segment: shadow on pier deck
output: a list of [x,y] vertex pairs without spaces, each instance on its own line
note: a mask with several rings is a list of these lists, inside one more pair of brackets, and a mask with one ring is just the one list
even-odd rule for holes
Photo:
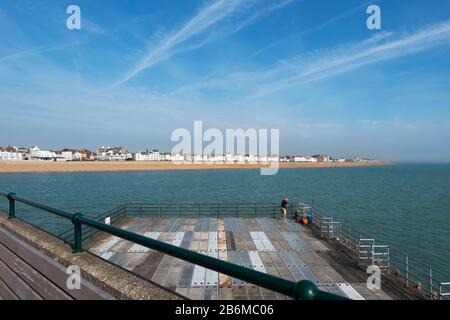
[[[382,290],[368,290],[366,284],[367,275],[354,263],[334,257],[328,244],[315,236],[311,228],[295,223],[274,218],[161,218],[157,217],[139,218],[126,217],[120,220],[116,226],[168,243],[293,281],[306,280],[312,281],[322,290],[356,299],[387,299],[398,298],[395,294]],[[99,233],[85,245],[91,252],[108,261],[191,299],[219,300],[226,299],[290,299],[281,294],[265,289],[147,248],[140,246],[119,238]]]

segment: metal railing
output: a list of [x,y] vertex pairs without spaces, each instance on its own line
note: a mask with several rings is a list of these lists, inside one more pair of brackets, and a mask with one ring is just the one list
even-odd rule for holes
[[[270,203],[242,203],[238,204],[230,203],[187,203],[183,204],[177,203],[153,204],[132,203],[126,203],[123,206],[127,216],[136,216],[149,217],[156,216],[161,217],[165,216],[178,217],[254,217],[274,217],[279,215],[280,208],[280,204]],[[291,209],[292,211],[293,206],[292,204]]]
[[405,286],[419,289],[431,299],[450,299],[450,293],[444,292],[445,288],[448,288],[450,283],[443,281],[449,279],[450,276],[441,272],[434,270],[430,266],[415,260],[407,255],[393,250],[388,245],[375,245],[375,237],[371,236],[363,235],[349,226],[342,223],[338,223],[339,228],[335,228],[336,223],[331,216],[326,216],[313,207],[312,210],[313,219],[313,224],[324,239],[337,241],[348,248],[355,255],[355,259],[364,267],[370,264],[378,265],[382,271],[388,274],[394,274],[403,277]]
[[73,253],[79,253],[83,252],[82,246],[83,230],[83,225],[107,233],[143,246],[195,264],[242,280],[297,299],[308,300],[348,300],[347,298],[320,290],[315,284],[307,280],[302,280],[298,282],[294,282],[268,274],[208,256],[163,242],[146,237],[87,217],[80,213],[71,213],[45,205],[20,197],[13,193],[4,193],[0,192],[0,196],[8,198],[9,204],[9,218],[12,219],[16,218],[15,202],[22,203],[69,220],[73,223]]
[[[116,208],[115,208],[108,211],[93,218],[93,219],[98,221],[102,221],[108,224],[112,225],[118,221],[122,218],[126,216],[125,206],[121,206]],[[74,243],[74,237],[73,228],[68,228],[68,229],[57,234],[56,236],[67,243]],[[83,242],[93,237],[98,231],[97,229],[90,227],[86,225],[82,225],[82,240]]]
[[[441,285],[443,279],[447,280],[449,277],[417,261],[412,262],[411,258],[402,254],[398,254],[388,246],[375,243],[375,238],[366,239],[361,233],[340,222],[334,221],[333,217],[325,216],[312,206],[300,202],[298,207],[292,201],[289,206],[289,212],[293,213],[295,209],[299,209],[301,213],[305,213],[313,216],[313,226],[317,228],[322,238],[328,240],[334,240],[346,246],[350,251],[355,253],[355,260],[362,268],[371,265],[378,265],[383,272],[396,274],[404,278],[404,282],[407,287],[421,288],[432,299],[437,298],[448,299],[450,295],[440,294],[446,287]],[[203,217],[278,217],[280,204],[272,203],[248,203],[234,204],[230,203],[208,204],[198,204],[194,203],[186,204],[171,203],[161,204],[127,203],[109,211],[100,217],[102,219],[110,214],[114,221],[124,216],[139,217]],[[93,235],[94,231],[83,236],[83,240]],[[73,237],[73,232],[69,229],[66,234]],[[117,214],[121,214],[119,218],[115,218]],[[366,240],[372,240],[368,244]]]
[[[243,217],[247,218],[252,217],[275,217],[279,216],[280,208],[280,204],[270,203],[242,203],[238,204],[228,203],[186,203],[182,204],[178,203],[152,204],[138,203],[126,203],[93,218],[98,221],[105,221],[106,218],[110,218],[110,224],[113,224],[124,217],[176,217],[183,218],[194,217],[198,218],[207,217]],[[73,235],[72,228],[67,229],[54,235],[64,241],[69,243],[73,243]],[[83,224],[82,229],[83,232],[82,241],[85,241],[93,237],[99,231]],[[293,204],[288,208],[293,212],[294,208]]]
[[[410,257],[394,252],[389,246],[376,243],[374,237],[368,239],[354,229],[340,222],[334,221],[333,217],[324,215],[312,206],[300,202],[298,207],[292,201],[289,206],[289,212],[293,213],[295,209],[299,209],[301,213],[306,213],[313,217],[312,225],[316,227],[323,239],[337,241],[345,246],[354,253],[356,262],[362,267],[370,265],[377,265],[384,273],[400,275],[403,279],[406,287],[420,288],[432,299],[437,298],[448,299],[450,295],[440,294],[448,286],[442,286],[442,279],[446,280],[450,277],[439,272],[417,261],[413,261]],[[280,204],[272,203],[248,203],[234,204],[230,203],[208,204],[198,204],[194,203],[186,204],[170,203],[162,204],[126,203],[100,216],[97,220],[101,220],[110,214],[112,220],[116,221],[124,216],[137,217],[217,217],[278,217]],[[91,231],[82,236],[84,240],[92,235],[97,231],[89,227]],[[73,232],[69,229],[65,234],[69,236],[66,240],[73,239]],[[372,240],[368,244],[366,240]]]

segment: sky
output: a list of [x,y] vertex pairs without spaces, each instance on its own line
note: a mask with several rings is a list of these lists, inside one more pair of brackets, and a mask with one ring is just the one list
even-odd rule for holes
[[[357,155],[384,160],[420,162],[450,162],[450,2],[446,0],[377,1],[335,0],[233,0],[183,1],[130,0],[93,1],[81,0],[35,1],[0,1],[0,146],[12,145],[23,146],[39,145],[43,149],[75,148],[123,145],[133,152],[153,148],[169,152],[176,143],[170,140],[171,133],[180,127],[193,131],[193,121],[202,120],[204,129],[279,129],[281,154],[328,154],[336,157]],[[66,8],[73,3],[81,8],[81,30],[68,30]],[[381,10],[381,30],[369,30],[366,25],[368,5],[377,4]]]

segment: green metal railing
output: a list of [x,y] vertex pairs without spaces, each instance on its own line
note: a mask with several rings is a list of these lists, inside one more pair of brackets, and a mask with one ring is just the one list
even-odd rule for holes
[[[246,218],[253,217],[274,217],[279,216],[280,203],[202,203],[167,203],[163,204],[153,203],[126,203],[123,206],[128,216],[159,216],[161,217],[166,215],[182,217],[242,217]],[[293,204],[291,204],[290,212],[294,209]]]
[[[215,217],[219,218],[234,217],[240,217],[244,218],[255,217],[268,217],[273,218],[279,216],[280,203],[180,203],[166,203],[162,204],[148,203],[126,203],[97,216],[93,218],[98,221],[104,221],[108,216],[112,225],[123,217],[164,217],[193,218],[210,218]],[[73,229],[70,227],[55,236],[68,243],[73,243]],[[82,241],[90,239],[99,231],[83,224],[82,229]],[[295,208],[294,203],[290,203],[288,210],[292,214]]]
[[320,290],[313,282],[306,280],[302,280],[298,282],[294,282],[215,258],[143,236],[129,231],[106,224],[87,217],[80,213],[71,213],[45,205],[20,197],[13,193],[4,193],[0,192],[0,196],[6,197],[9,202],[9,218],[12,219],[16,218],[15,202],[19,202],[70,220],[73,225],[74,240],[72,245],[74,254],[83,252],[82,243],[82,226],[87,226],[149,248],[192,263],[242,280],[297,299],[304,300],[348,300],[347,298]]

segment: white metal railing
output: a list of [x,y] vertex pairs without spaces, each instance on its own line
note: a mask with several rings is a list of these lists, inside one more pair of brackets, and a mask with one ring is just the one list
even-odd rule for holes
[[385,269],[389,272],[390,264],[390,250],[389,246],[385,245],[373,245],[372,248],[372,265],[378,265],[380,268]]
[[[356,258],[358,262],[366,261],[368,263],[372,262],[378,264],[384,272],[397,274],[405,279],[405,285],[408,287],[414,287],[418,288],[428,295],[432,299],[450,299],[450,282],[442,282],[450,278],[450,275],[434,270],[430,267],[405,255],[398,251],[393,252],[389,246],[385,245],[375,245],[375,238],[369,237],[374,240],[371,247],[365,247],[368,243],[360,243],[360,240],[367,239],[350,227],[341,223],[337,226],[337,222],[334,222],[332,217],[326,216],[313,207],[312,214],[314,219],[313,223],[319,230],[322,237],[330,240],[333,239],[343,244],[350,250],[356,253]],[[360,255],[363,259],[359,259]]]

